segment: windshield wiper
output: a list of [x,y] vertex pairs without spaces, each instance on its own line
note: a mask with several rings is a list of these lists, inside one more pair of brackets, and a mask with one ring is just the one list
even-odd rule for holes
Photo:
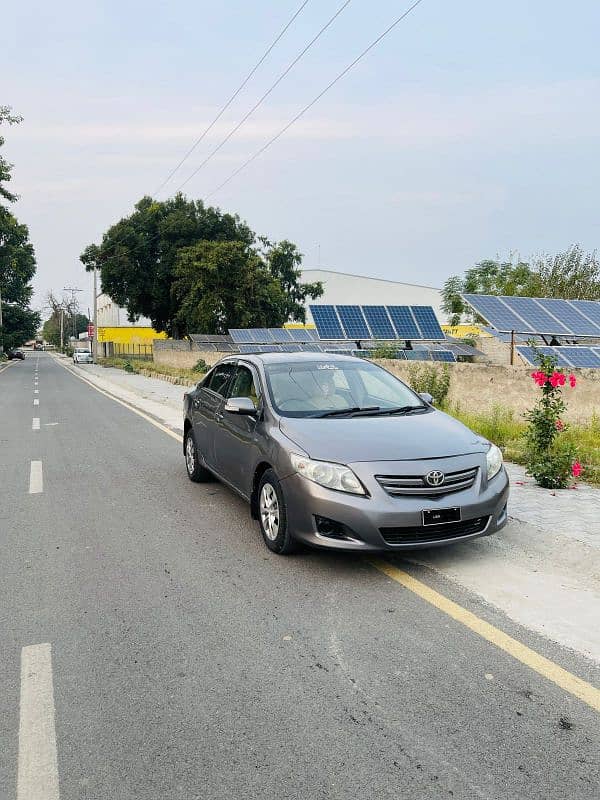
[[376,412],[380,410],[380,406],[375,406],[371,407],[357,407],[332,410],[314,415],[315,417],[320,418],[347,415],[355,415],[359,413]]
[[[415,406],[413,405],[405,405],[407,406],[378,409],[361,409],[365,416],[396,415],[405,415],[415,411],[422,411],[428,408],[424,405]],[[361,412],[355,415],[363,415]]]

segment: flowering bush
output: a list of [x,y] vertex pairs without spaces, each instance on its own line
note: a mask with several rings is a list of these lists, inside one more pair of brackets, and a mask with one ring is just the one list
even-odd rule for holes
[[565,488],[571,477],[579,477],[583,467],[576,458],[575,448],[562,440],[560,435],[566,431],[568,427],[561,418],[566,408],[562,395],[562,389],[568,381],[571,388],[576,387],[576,378],[572,374],[567,377],[561,369],[557,369],[555,357],[544,355],[538,351],[535,356],[539,368],[530,375],[543,392],[535,405],[525,416],[529,423],[525,432],[527,465],[528,471],[540,486],[547,488]]

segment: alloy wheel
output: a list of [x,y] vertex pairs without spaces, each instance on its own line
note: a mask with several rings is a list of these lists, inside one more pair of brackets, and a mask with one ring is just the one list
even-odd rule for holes
[[279,533],[279,525],[280,521],[279,504],[276,492],[273,486],[269,483],[265,483],[262,488],[260,498],[260,513],[263,529],[267,538],[271,541],[275,541]]

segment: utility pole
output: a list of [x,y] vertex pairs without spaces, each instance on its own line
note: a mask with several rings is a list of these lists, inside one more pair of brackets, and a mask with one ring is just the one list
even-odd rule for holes
[[2,305],[2,301],[1,286],[0,288],[0,354],[3,353],[4,348],[3,346],[4,340],[4,336],[2,328],[3,326]]
[[97,270],[94,266],[93,275],[93,330],[92,351],[94,363],[96,362],[98,353],[97,342],[98,338],[97,319]]
[[63,343],[64,333],[63,329],[64,325],[64,308],[61,304],[60,311],[60,348],[61,352],[63,351],[63,347],[64,347]]

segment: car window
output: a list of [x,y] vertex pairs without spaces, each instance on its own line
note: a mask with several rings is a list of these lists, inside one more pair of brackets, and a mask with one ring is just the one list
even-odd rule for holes
[[396,402],[398,391],[396,385],[382,379],[376,372],[366,371],[361,371],[360,377],[366,392],[371,398],[381,400],[392,403]]
[[225,397],[228,383],[235,367],[233,364],[227,363],[225,364],[217,365],[207,378],[203,384],[203,388],[206,388],[224,397]]
[[237,368],[228,390],[228,397],[246,397],[251,399],[257,408],[260,397],[260,392],[252,372],[249,368],[240,365]]

